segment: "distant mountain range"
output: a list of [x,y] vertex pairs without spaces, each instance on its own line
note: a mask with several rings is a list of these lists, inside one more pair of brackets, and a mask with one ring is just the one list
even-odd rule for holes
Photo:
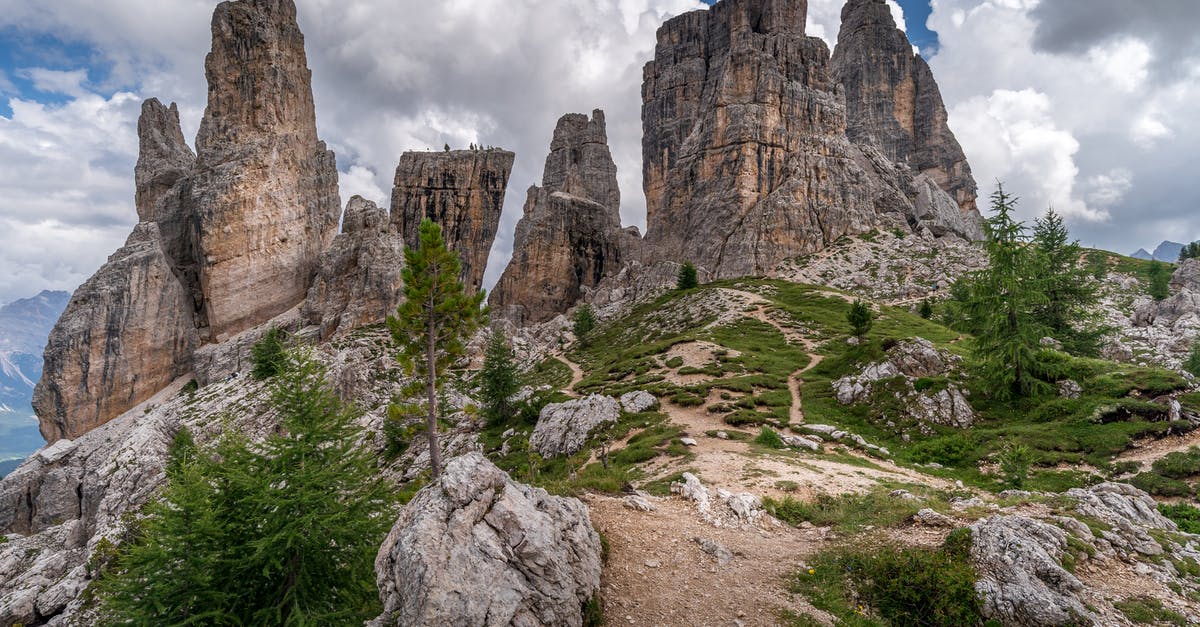
[[1155,260],[1173,263],[1177,262],[1184,245],[1176,242],[1164,241],[1151,253],[1142,248],[1131,255],[1134,258],[1146,260]]
[[44,291],[34,297],[13,302],[0,308],[0,477],[12,469],[16,462],[40,447],[43,443],[31,405],[33,389],[42,372],[42,353],[51,330],[70,300],[70,293],[57,291]]

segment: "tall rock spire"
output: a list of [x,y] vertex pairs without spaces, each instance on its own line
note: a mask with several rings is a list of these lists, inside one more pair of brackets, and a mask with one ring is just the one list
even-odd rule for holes
[[341,211],[335,157],[317,137],[310,73],[293,0],[241,0],[219,4],[212,19],[213,46],[205,64],[209,89],[208,104],[197,138],[198,171],[193,178],[193,199],[198,225],[199,274],[211,339],[219,340],[261,323],[302,302],[317,268],[320,255],[336,234]]
[[847,134],[853,142],[877,146],[891,161],[908,164],[915,172],[925,174],[953,197],[964,212],[975,211],[977,187],[963,151],[947,123],[947,113],[938,87],[927,63],[916,53],[904,32],[897,27],[885,0],[849,0],[842,9],[842,24],[832,61],[834,78],[844,86],[847,106]]
[[515,153],[497,149],[423,152],[407,152],[402,155],[396,170],[391,201],[391,223],[393,231],[402,235],[407,246],[417,247],[419,238],[419,224],[426,217],[441,225],[448,247],[458,253],[463,267],[461,278],[471,294],[481,289],[487,262],[498,229],[508,182],[515,157]]
[[523,219],[517,224],[512,259],[490,297],[489,303],[501,315],[519,323],[542,322],[564,312],[578,301],[586,288],[595,287],[604,278],[619,271],[623,260],[635,240],[621,229],[619,211],[620,196],[616,176],[616,167],[607,143],[606,123],[603,111],[596,110],[590,119],[584,114],[566,114],[558,122],[545,164],[542,185],[529,188]]
[[883,227],[973,237],[980,235],[977,219],[945,212],[950,197],[929,191],[873,148],[854,145],[846,135],[846,106],[831,72],[829,49],[822,40],[804,35],[806,2],[777,0],[722,0],[708,10],[688,13],[668,21],[659,30],[654,60],[645,66],[643,90],[643,176],[647,202],[647,253],[672,261],[691,261],[720,277],[769,274],[784,260],[818,251],[840,237]]

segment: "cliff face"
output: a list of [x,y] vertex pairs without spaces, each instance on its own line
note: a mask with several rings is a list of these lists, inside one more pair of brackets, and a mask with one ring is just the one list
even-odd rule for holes
[[317,137],[310,76],[293,0],[242,0],[219,4],[212,19],[213,47],[205,62],[209,91],[208,104],[197,139],[198,169],[193,178],[192,200],[199,229],[199,274],[211,336],[218,340],[266,321],[304,299],[321,254],[335,235],[341,207],[334,156]]
[[302,311],[306,324],[319,326],[321,340],[360,326],[383,320],[397,309],[402,295],[402,272],[404,265],[404,242],[400,235],[390,232],[387,211],[358,196],[353,196],[346,207],[342,232],[322,255],[318,274],[313,283]]
[[35,389],[34,405],[47,439],[74,438],[132,408],[190,370],[192,354],[203,342],[220,341],[272,318],[304,301],[322,254],[335,235],[340,208],[334,155],[317,139],[310,79],[292,0],[242,0],[219,4],[212,19],[213,47],[206,64],[210,98],[193,153],[183,138],[177,108],[152,99],[144,103],[138,126],[140,150],[136,171],[136,204],[140,221],[129,241],[75,294],[48,340],[43,375]]
[[515,158],[512,152],[491,149],[438,152],[409,152],[402,155],[396,171],[391,201],[391,221],[393,230],[402,235],[408,247],[418,245],[418,225],[426,217],[441,225],[448,247],[458,253],[463,266],[462,280],[471,294],[481,288],[488,257],[498,229],[508,182]]
[[33,403],[39,417],[42,434],[50,443],[62,438],[73,439],[147,399],[190,370],[190,356],[198,341],[188,293],[172,272],[172,264],[160,245],[161,236],[155,223],[139,223],[123,248],[117,251],[99,271],[77,290],[49,337],[44,357],[44,373],[34,391]]
[[[846,136],[846,106],[831,72],[829,50],[821,40],[804,36],[806,3],[798,0],[724,0],[709,10],[684,14],[669,21],[659,30],[655,59],[645,67],[643,93],[643,169],[648,208],[648,244],[661,258],[693,261],[720,277],[767,274],[783,260],[819,250],[843,235],[861,233],[874,228],[921,229],[930,225],[923,217],[937,216],[928,205],[918,208],[920,189],[910,174],[896,171],[886,158],[855,146]],[[957,234],[970,238],[978,234],[977,223]],[[958,225],[945,224],[939,230],[954,231]]]
[[897,28],[890,10],[883,0],[849,0],[842,10],[842,24],[832,62],[834,79],[844,86],[848,114],[847,135],[855,143],[876,145],[891,161],[908,164],[915,172],[923,173],[952,196],[964,212],[975,211],[977,187],[962,149],[949,127],[944,103],[929,66],[913,49],[904,32]]
[[603,112],[596,110],[591,119],[581,114],[566,114],[558,122],[546,161],[542,185],[529,188],[523,216],[516,228],[512,259],[490,297],[489,303],[500,315],[519,323],[533,323],[547,320],[571,307],[584,294],[583,289],[594,287],[606,276],[616,273],[638,239],[621,230],[619,212],[620,196],[616,178],[616,168],[607,144],[606,124]]

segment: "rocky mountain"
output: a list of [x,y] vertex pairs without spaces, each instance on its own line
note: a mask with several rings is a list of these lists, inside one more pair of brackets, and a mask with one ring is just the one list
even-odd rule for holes
[[1176,263],[1183,248],[1184,244],[1168,241],[1164,241],[1156,247],[1153,253],[1147,252],[1144,248],[1140,248],[1130,256],[1136,259],[1147,260],[1154,260],[1172,263]]
[[58,291],[44,291],[33,297],[15,301],[0,308],[0,477],[7,473],[15,463],[34,451],[43,444],[31,406],[33,389],[42,372],[42,352],[52,327],[65,308],[70,297],[70,293]]
[[567,114],[558,121],[545,165],[542,185],[529,188],[523,216],[516,228],[512,259],[490,297],[489,302],[499,315],[519,323],[543,322],[567,310],[583,296],[585,289],[595,287],[607,276],[614,275],[635,255],[640,239],[636,232],[622,231],[620,221],[620,196],[616,176],[616,167],[607,143],[607,129],[603,111],[595,110],[590,119],[584,114]]
[[497,149],[432,152],[407,152],[403,154],[397,167],[391,201],[392,230],[403,235],[406,245],[414,247],[418,244],[418,226],[425,217],[431,219],[440,225],[450,248],[458,252],[463,266],[462,279],[471,293],[480,290],[489,254],[497,232],[508,182],[515,158],[515,153]]
[[[690,12],[668,21],[659,31],[654,60],[644,70],[643,103],[643,168],[647,207],[647,243],[656,255],[669,260],[691,260],[722,278],[771,273],[780,262],[819,250],[841,237],[879,229],[913,231],[975,239],[981,236],[979,213],[966,210],[934,182],[896,165],[873,145],[855,144],[847,134],[848,107],[826,44],[818,38],[804,36],[805,0],[725,0],[707,11]],[[871,84],[883,99],[902,100],[904,95],[892,95],[900,86],[883,77]],[[861,49],[892,44],[886,37],[853,44]],[[881,59],[895,53],[887,47],[875,52]],[[855,119],[860,131],[869,121],[860,114]]]
[[851,0],[844,5],[841,16],[842,23],[832,60],[833,79],[844,87],[847,109],[847,135],[854,143],[875,146],[892,162],[908,164],[915,173],[926,176],[953,197],[965,214],[975,212],[977,187],[962,149],[948,125],[948,116],[936,82],[927,62],[915,52],[905,33],[896,26],[890,9],[883,0]]

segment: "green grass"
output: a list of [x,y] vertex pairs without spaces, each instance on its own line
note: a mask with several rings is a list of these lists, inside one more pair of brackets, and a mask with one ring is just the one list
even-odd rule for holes
[[916,501],[890,497],[887,489],[878,489],[865,494],[819,495],[814,501],[804,501],[788,496],[780,500],[769,498],[764,499],[764,508],[773,516],[785,523],[795,526],[805,521],[819,527],[831,527],[841,532],[850,533],[858,532],[868,525],[876,528],[898,526],[904,524],[923,507],[931,506],[928,501],[919,505]]
[[1186,617],[1163,606],[1160,600],[1147,596],[1129,598],[1121,602],[1114,603],[1114,607],[1124,614],[1127,619],[1136,624],[1163,625],[1175,625],[1183,627],[1188,624]]
[[763,427],[759,435],[755,438],[754,443],[758,444],[767,448],[774,449],[783,449],[787,447],[777,432],[767,427]]
[[573,375],[570,367],[562,361],[556,358],[548,358],[538,364],[524,376],[524,383],[535,388],[545,385],[555,390],[565,389],[570,383]]
[[[793,577],[790,590],[805,597],[813,606],[832,615],[839,625],[918,625],[932,627],[966,627],[984,624],[979,599],[974,588],[977,577],[968,555],[971,539],[969,530],[961,529],[951,534],[942,547],[934,549],[900,547],[881,541],[836,548],[822,552],[805,568],[801,568]],[[810,618],[792,617],[792,625],[813,624]]]
[[1160,504],[1158,507],[1162,514],[1176,523],[1181,531],[1185,533],[1196,534],[1200,534],[1200,509],[1192,505],[1184,503],[1178,504]]

